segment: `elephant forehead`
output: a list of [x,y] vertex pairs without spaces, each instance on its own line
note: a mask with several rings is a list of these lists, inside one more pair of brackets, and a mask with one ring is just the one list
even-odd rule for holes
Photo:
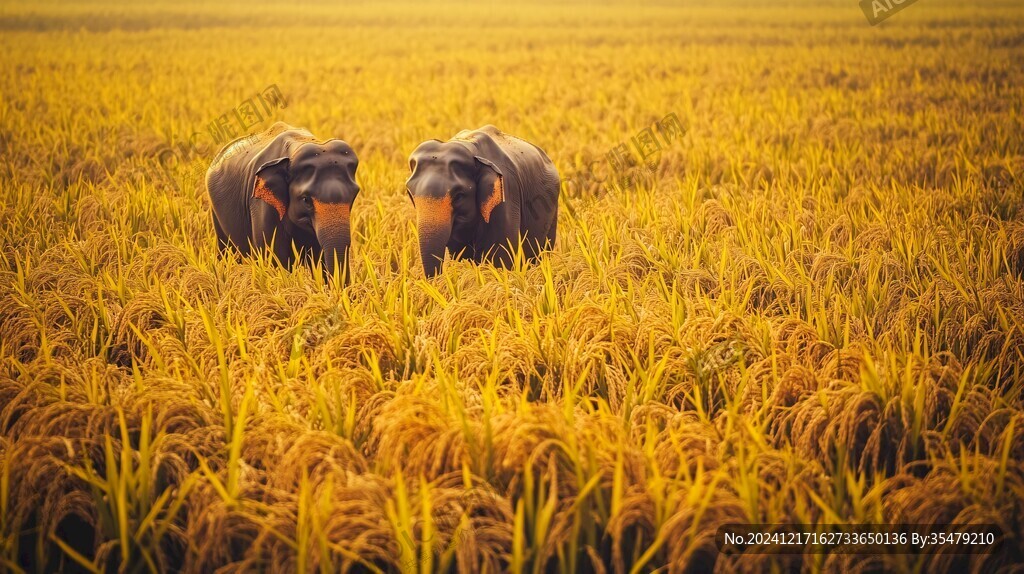
[[358,165],[358,160],[353,150],[344,142],[340,140],[333,140],[323,143],[304,143],[293,157],[293,163],[300,167],[305,165],[324,166],[332,164],[347,165]]
[[339,139],[330,139],[322,145],[329,151],[331,151],[355,158],[356,155],[353,149],[346,141]]
[[441,149],[444,143],[436,139],[431,139],[422,142],[415,148],[412,155],[435,152],[436,150]]
[[447,195],[441,198],[423,197],[417,197],[415,204],[416,208],[417,220],[422,223],[432,223],[446,221],[451,218],[452,210],[452,202],[451,197]]
[[410,158],[420,163],[460,161],[472,160],[472,153],[463,145],[456,142],[439,142],[432,141],[421,144],[413,153]]

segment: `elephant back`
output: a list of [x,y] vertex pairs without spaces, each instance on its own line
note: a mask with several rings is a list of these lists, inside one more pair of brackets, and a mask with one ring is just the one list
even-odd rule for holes
[[261,133],[237,139],[226,145],[216,156],[207,173],[207,184],[211,197],[216,201],[221,198],[232,198],[246,202],[251,194],[255,181],[256,173],[263,164],[276,158],[287,157],[295,144],[318,141],[308,130],[293,127],[283,122],[276,122],[273,126]]
[[511,175],[514,182],[520,189],[520,199],[524,204],[534,202],[541,198],[547,201],[556,203],[560,185],[558,173],[553,163],[544,151],[536,145],[515,136],[502,132],[493,126],[486,126],[478,130],[490,136],[488,138],[501,152],[502,159],[508,167],[507,173]]
[[225,145],[211,163],[211,169],[217,168],[226,161],[239,161],[243,162],[254,157],[264,150],[273,145],[275,141],[286,132],[295,132],[293,137],[314,140],[312,134],[301,129],[293,127],[283,122],[277,122],[263,132],[240,137]]

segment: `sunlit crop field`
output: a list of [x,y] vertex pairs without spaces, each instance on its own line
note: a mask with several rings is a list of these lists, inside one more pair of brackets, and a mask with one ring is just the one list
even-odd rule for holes
[[[0,16],[0,571],[413,572],[995,571],[1024,561],[1024,11],[1015,3],[921,0],[873,28],[854,0],[786,2],[603,4],[271,3],[3,4]],[[346,287],[302,266],[287,271],[266,258],[219,257],[203,175],[218,148],[208,129],[274,84],[285,99],[236,136],[282,121],[349,142],[360,158],[353,222],[352,282]],[[538,261],[506,269],[455,261],[427,281],[420,265],[414,214],[405,190],[409,154],[421,141],[491,124],[544,148],[563,176],[557,246]],[[720,525],[797,523],[825,533],[833,524],[990,524],[1003,533],[987,554],[955,555],[931,545],[909,554],[719,552],[715,537]],[[613,158],[650,127],[661,148],[640,168],[616,173]],[[674,113],[683,133],[660,130]]]

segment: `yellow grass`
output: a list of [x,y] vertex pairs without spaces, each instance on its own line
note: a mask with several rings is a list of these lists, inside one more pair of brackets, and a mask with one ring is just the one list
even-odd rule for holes
[[[497,4],[316,4],[147,2],[138,6],[44,3],[0,8],[0,547],[0,570],[189,571],[683,571],[810,570],[990,571],[1022,560],[1024,513],[1024,12],[1015,4],[922,0],[876,28],[868,25],[855,0],[793,3]],[[207,141],[163,175],[159,156],[273,83],[289,101],[270,118],[347,140],[360,156],[351,285],[325,284],[309,269],[283,270],[266,259],[219,258],[202,174],[218,149]],[[404,191],[407,155],[419,142],[490,123],[545,148],[564,177],[557,248],[538,262],[504,270],[458,262],[429,282],[421,275],[412,208]],[[1004,545],[992,555],[719,555],[714,538],[719,524],[742,523],[989,523],[1004,529]],[[686,135],[665,145],[655,170],[630,190],[607,189],[607,153],[673,112]]]

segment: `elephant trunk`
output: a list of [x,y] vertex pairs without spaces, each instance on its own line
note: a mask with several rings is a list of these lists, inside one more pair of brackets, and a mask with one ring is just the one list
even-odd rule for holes
[[416,212],[421,258],[426,277],[432,277],[440,271],[445,255],[446,248],[452,232],[452,211],[451,198],[447,196],[440,199],[421,197],[416,199]]
[[348,254],[351,243],[350,226],[350,210],[349,205],[342,203],[325,203],[315,202],[315,231],[317,239],[322,249],[323,266],[325,274],[329,276],[335,274],[341,265],[342,282],[347,284],[349,277]]

